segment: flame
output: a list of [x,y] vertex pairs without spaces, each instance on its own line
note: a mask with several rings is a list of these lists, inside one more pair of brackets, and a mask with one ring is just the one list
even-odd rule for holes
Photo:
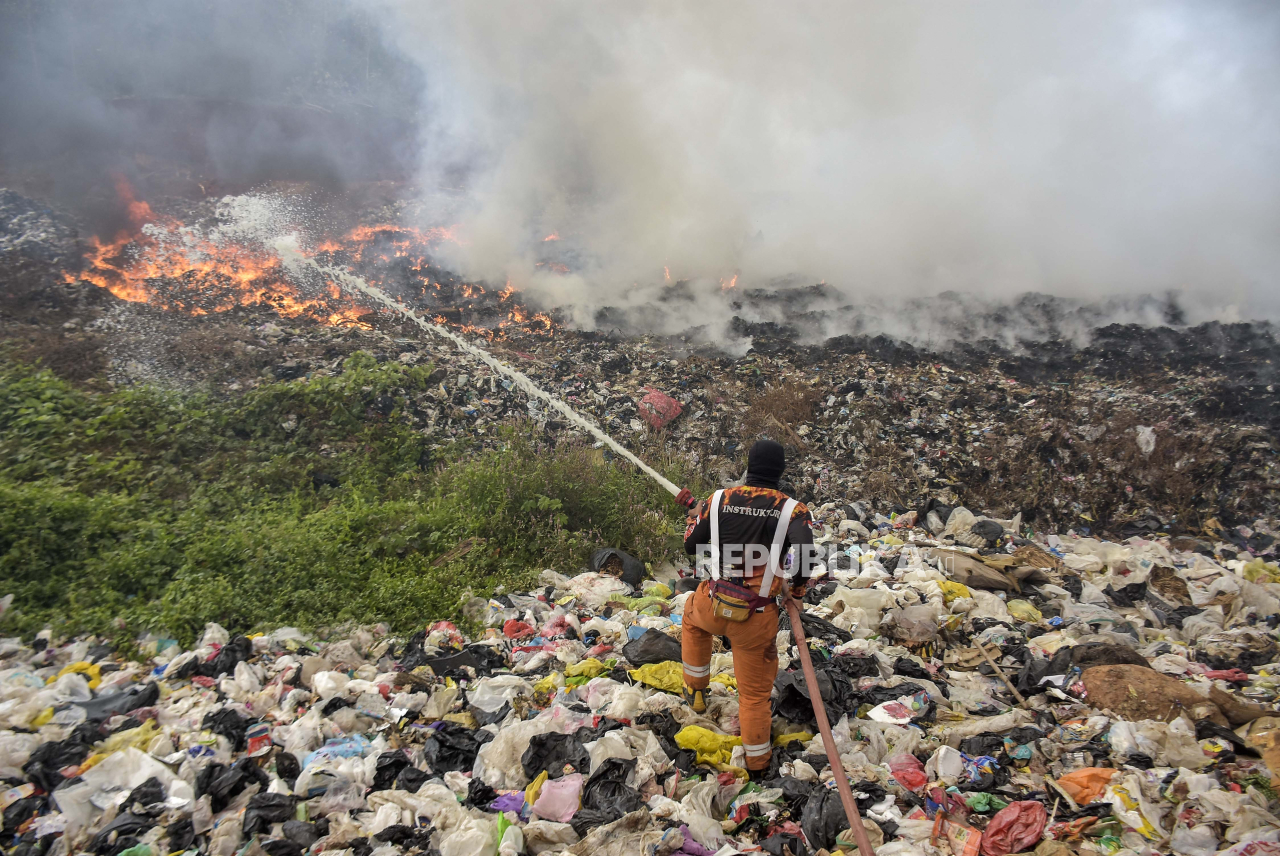
[[736,273],[728,280],[720,279],[721,291],[727,291],[732,289],[737,286],[738,274]]
[[665,281],[670,282],[671,278],[668,266],[664,266],[664,277]]
[[[117,180],[117,193],[130,225],[108,241],[96,236],[89,240],[80,273],[64,275],[68,282],[84,281],[108,290],[119,299],[197,315],[225,312],[240,307],[263,307],[287,317],[305,317],[326,325],[371,328],[372,309],[354,300],[333,281],[303,291],[289,278],[281,260],[271,250],[252,244],[235,243],[156,215],[145,201],[138,200],[126,179]],[[478,283],[462,282],[431,264],[430,248],[446,241],[461,243],[454,227],[423,229],[386,224],[356,226],[340,238],[317,240],[308,253],[333,255],[332,263],[353,268],[376,286],[393,281],[401,294],[420,294],[431,306],[450,306],[451,321],[437,314],[436,323],[489,339],[519,334],[550,335],[556,328],[554,320],[542,313],[531,314],[514,299],[516,290],[509,280],[495,293]],[[503,304],[507,317],[495,320],[492,309]],[[552,268],[568,272],[562,264]]]
[[557,233],[552,233],[543,238],[543,242],[558,241],[561,239]]

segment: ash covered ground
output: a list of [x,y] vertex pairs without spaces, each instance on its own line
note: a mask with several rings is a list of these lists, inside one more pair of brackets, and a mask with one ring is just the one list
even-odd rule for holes
[[[935,345],[877,333],[877,316],[826,285],[784,285],[725,294],[733,319],[724,333],[698,323],[688,282],[665,286],[646,312],[599,310],[593,331],[572,328],[558,307],[530,306],[508,288],[464,282],[421,254],[397,252],[394,232],[363,244],[318,249],[327,261],[353,269],[427,315],[463,331],[600,424],[606,432],[658,465],[674,456],[686,458],[716,482],[738,479],[746,445],[764,435],[788,446],[791,489],[811,504],[833,503],[855,520],[959,504],[1033,527],[1124,536],[1154,532],[1232,540],[1245,547],[1255,520],[1275,514],[1280,400],[1274,391],[1280,348],[1270,323],[1183,325],[1175,300],[1154,298],[1143,309],[1164,324],[1108,323],[1108,306],[1084,306],[1032,293],[1006,305],[952,293],[895,307],[900,319],[944,333]],[[551,433],[572,430],[498,376],[400,318],[334,299],[342,318],[335,322],[319,288],[301,311],[270,296],[272,289],[306,291],[278,271],[255,281],[259,297],[211,306],[199,300],[210,274],[188,272],[147,281],[170,301],[122,300],[85,277],[90,240],[72,217],[11,191],[0,191],[0,334],[11,357],[42,362],[64,377],[89,385],[145,383],[214,389],[231,396],[267,380],[304,380],[341,371],[343,358],[360,349],[386,360],[434,364],[439,384],[414,400],[413,419],[443,446],[463,436],[487,443],[502,422],[533,419]],[[183,203],[181,222],[216,229],[216,205],[209,200]],[[646,318],[682,316],[689,326],[682,335],[646,335]],[[369,206],[346,214],[349,225],[394,219],[394,206]],[[836,333],[814,342],[813,330]]]

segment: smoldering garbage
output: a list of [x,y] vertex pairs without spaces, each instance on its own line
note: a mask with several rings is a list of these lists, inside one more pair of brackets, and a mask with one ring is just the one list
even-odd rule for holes
[[[788,628],[779,630],[772,765],[756,782],[745,775],[732,652],[717,644],[706,714],[695,714],[680,698],[679,639],[690,568],[665,567],[633,587],[609,573],[542,573],[536,592],[472,600],[462,610],[481,631],[470,638],[449,621],[433,621],[405,640],[376,625],[318,638],[291,628],[239,637],[212,623],[192,650],[157,635],[137,640],[132,660],[93,639],[0,639],[0,776],[4,776],[2,846],[9,855],[93,853],[101,856],[370,854],[689,854],[854,852]],[[1010,854],[1280,854],[1280,571],[1267,523],[1252,526],[1256,551],[1224,539],[1185,544],[1143,534],[1115,543],[1072,533],[1036,537],[1016,523],[958,508],[928,510],[942,525],[916,527],[916,514],[880,519],[862,534],[835,504],[814,508],[818,539],[846,556],[804,595],[805,622],[840,759],[879,854]]]

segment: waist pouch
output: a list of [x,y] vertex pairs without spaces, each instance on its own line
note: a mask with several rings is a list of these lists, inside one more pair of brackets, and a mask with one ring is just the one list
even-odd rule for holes
[[713,581],[710,588],[713,615],[734,623],[745,622],[752,613],[774,602],[772,598],[761,597],[757,594],[745,588],[721,581]]

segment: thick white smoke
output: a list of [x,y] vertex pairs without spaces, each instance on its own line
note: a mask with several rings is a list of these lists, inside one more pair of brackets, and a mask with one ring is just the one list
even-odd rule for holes
[[[599,306],[635,306],[652,299],[669,276],[711,283],[664,326],[679,329],[720,305],[718,281],[738,274],[737,288],[768,285],[780,276],[831,283],[856,304],[872,297],[891,313],[895,301],[955,290],[994,300],[1032,291],[1088,300],[1177,292],[1189,319],[1271,317],[1280,312],[1280,169],[1280,6],[1270,3],[1087,2],[823,3],[732,2],[593,4],[511,2],[393,3],[384,17],[389,37],[426,71],[425,185],[437,190],[424,217],[450,206],[464,240],[452,261],[470,276],[512,281],[551,303],[575,305],[580,323],[591,324]],[[552,271],[566,261],[574,274]]]

